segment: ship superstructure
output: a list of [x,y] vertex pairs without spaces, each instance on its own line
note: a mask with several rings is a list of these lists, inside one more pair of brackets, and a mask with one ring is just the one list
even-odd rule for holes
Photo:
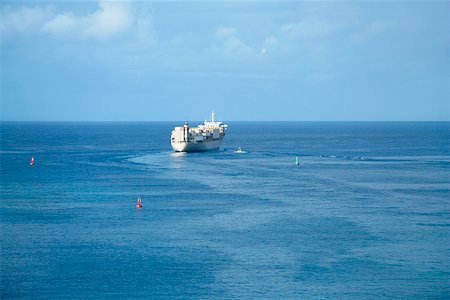
[[220,122],[216,122],[214,112],[212,112],[211,121],[206,121],[196,127],[190,127],[187,122],[183,126],[175,127],[171,134],[171,144],[174,151],[179,152],[193,152],[213,150],[219,149],[222,140],[225,135],[225,131],[227,130],[227,125]]

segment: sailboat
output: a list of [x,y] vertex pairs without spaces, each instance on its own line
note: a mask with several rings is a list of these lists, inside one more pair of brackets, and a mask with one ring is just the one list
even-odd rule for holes
[[136,203],[136,208],[141,209],[142,208],[142,204],[141,199],[142,198],[138,197],[137,204]]

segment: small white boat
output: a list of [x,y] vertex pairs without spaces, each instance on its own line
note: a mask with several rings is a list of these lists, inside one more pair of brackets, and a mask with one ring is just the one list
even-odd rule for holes
[[246,153],[246,151],[245,151],[240,147],[239,147],[233,152],[238,153]]

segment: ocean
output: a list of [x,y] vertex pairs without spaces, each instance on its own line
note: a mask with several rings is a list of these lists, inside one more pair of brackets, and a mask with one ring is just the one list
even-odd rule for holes
[[[381,299],[450,299],[450,122],[231,122],[220,151],[177,155],[170,150],[170,132],[177,122],[1,122],[1,138],[1,299],[121,299],[128,298],[261,299]],[[134,207],[139,195],[142,199],[143,209]],[[242,147],[247,153],[234,153],[236,147]],[[29,165],[31,156],[35,156],[35,167]]]

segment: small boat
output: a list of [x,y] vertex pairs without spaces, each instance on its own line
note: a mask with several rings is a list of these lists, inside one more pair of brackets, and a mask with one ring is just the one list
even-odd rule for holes
[[34,156],[31,157],[30,166],[34,166],[35,164],[35,160]]
[[239,147],[233,152],[238,153],[246,153],[246,151],[245,151],[240,147]]
[[141,209],[142,207],[142,202],[140,197],[138,197],[137,204],[136,203],[136,208]]
[[298,157],[296,157],[295,162],[296,165],[299,165],[299,161]]

